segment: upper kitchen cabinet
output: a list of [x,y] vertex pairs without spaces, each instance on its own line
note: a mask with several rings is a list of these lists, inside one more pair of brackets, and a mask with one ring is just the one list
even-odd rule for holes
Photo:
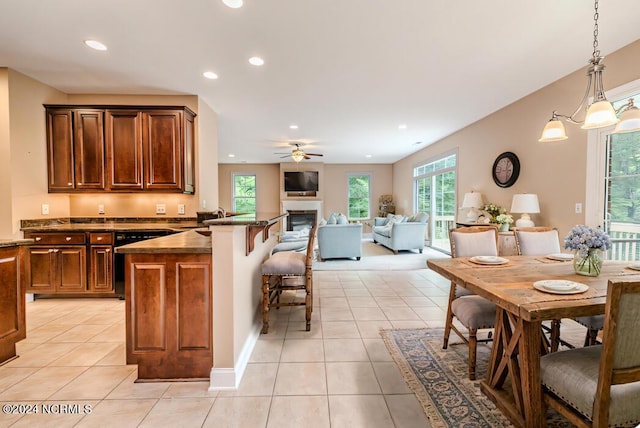
[[89,190],[93,191],[105,189],[104,159],[103,111],[99,110],[58,108],[47,109],[47,144],[49,188],[49,192],[68,192],[76,190]]
[[95,191],[122,192],[146,191],[194,193],[195,172],[194,167],[194,113],[186,107],[137,106],[86,106],[49,106],[47,112],[49,174],[49,192]]

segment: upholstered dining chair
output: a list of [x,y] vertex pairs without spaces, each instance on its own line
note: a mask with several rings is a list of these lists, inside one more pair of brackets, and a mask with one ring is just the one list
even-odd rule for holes
[[[517,227],[512,229],[514,233],[516,245],[519,254],[524,255],[545,255],[561,252],[557,230],[546,227]],[[604,315],[589,316],[573,318],[574,320],[587,328],[584,345],[587,346],[596,344],[598,331],[602,329],[604,324]],[[552,321],[551,336],[551,341],[552,351],[556,351],[559,341],[559,320]]]
[[[271,308],[278,308],[282,306],[305,306],[306,312],[306,331],[310,331],[311,317],[313,302],[313,276],[312,267],[314,247],[314,240],[316,233],[316,225],[309,232],[306,254],[295,251],[280,251],[272,254],[262,265],[262,290],[263,322],[262,333],[267,335],[269,327],[269,312]],[[297,290],[305,290],[305,300],[294,299],[285,301],[280,299],[283,291],[292,291],[297,292]]]
[[580,427],[632,427],[640,424],[640,341],[637,327],[640,316],[640,282],[617,282],[609,281],[607,293],[603,339],[602,345],[579,348],[548,354],[541,358],[540,364],[545,403],[552,407],[574,424]]
[[[478,340],[476,332],[480,329],[494,328],[496,307],[492,302],[474,294],[451,281],[443,341],[443,349],[447,349],[451,330],[456,333],[468,346],[469,350],[468,366],[469,380],[475,380],[477,343],[491,341],[491,332],[486,339]],[[491,226],[469,226],[449,230],[451,257],[497,256],[498,228]],[[468,338],[454,325],[454,316],[468,330]]]
[[[561,252],[559,237],[557,230],[551,227],[537,226],[532,227],[515,227],[511,229],[514,234],[515,242],[518,255],[541,256],[559,253]],[[552,320],[551,327],[543,326],[543,329],[547,329],[550,333],[550,337],[548,345],[552,353],[558,350],[560,342],[560,320]]]

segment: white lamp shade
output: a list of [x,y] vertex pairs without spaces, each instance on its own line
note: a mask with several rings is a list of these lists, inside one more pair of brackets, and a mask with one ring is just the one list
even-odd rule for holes
[[543,130],[540,139],[537,141],[542,142],[550,142],[566,140],[569,137],[567,137],[564,125],[559,119],[553,119],[548,121]]
[[592,104],[588,109],[582,129],[594,129],[612,125],[617,123],[618,121],[614,108],[609,101],[603,100]]
[[627,133],[631,132],[640,131],[640,110],[636,107],[632,107],[622,113],[620,117],[620,121],[617,125],[613,133]]
[[513,196],[511,210],[512,213],[539,213],[540,211],[538,198],[536,194],[515,194]]
[[462,205],[462,208],[479,208],[483,205],[482,194],[475,192],[471,192],[469,193],[465,193]]

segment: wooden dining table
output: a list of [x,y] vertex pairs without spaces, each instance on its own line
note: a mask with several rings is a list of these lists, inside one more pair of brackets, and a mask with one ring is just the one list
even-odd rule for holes
[[[546,427],[540,376],[540,357],[549,351],[542,333],[542,321],[600,314],[604,313],[608,281],[620,279],[640,280],[640,272],[627,268],[628,262],[605,261],[600,275],[596,277],[583,276],[575,274],[572,261],[555,261],[542,256],[509,256],[505,265],[483,265],[474,263],[468,258],[434,259],[427,260],[427,266],[444,277],[495,303],[497,308],[493,335],[494,339],[486,379],[480,382],[480,388],[516,426],[529,427]],[[578,294],[553,294],[534,289],[534,283],[542,280],[568,280],[587,285],[589,289]],[[504,389],[506,378],[510,378],[511,390]]]

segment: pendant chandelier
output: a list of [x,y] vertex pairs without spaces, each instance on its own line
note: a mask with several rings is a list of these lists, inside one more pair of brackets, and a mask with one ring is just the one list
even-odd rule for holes
[[[602,75],[605,69],[598,45],[598,0],[595,0],[594,9],[593,53],[587,71],[588,80],[587,87],[581,102],[573,113],[569,116],[553,111],[551,118],[544,128],[541,136],[538,141],[545,142],[561,141],[568,138],[562,120],[575,124],[580,124],[582,129],[595,129],[618,124],[612,133],[632,132],[640,130],[640,109],[634,106],[633,98],[618,109],[614,109],[611,103],[606,99],[602,81]],[[576,116],[584,107],[586,111],[584,121],[577,120]],[[588,99],[593,85],[593,96],[592,103],[588,105]],[[617,114],[621,114],[620,119]]]

